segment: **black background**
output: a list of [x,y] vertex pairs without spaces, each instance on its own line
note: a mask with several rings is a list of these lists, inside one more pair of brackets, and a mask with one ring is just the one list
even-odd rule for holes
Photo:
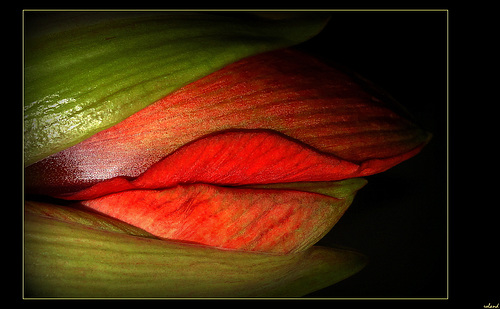
[[448,209],[447,186],[447,118],[448,114],[447,77],[447,34],[447,11],[358,11],[354,12],[331,12],[331,20],[322,33],[297,47],[358,73],[384,89],[409,110],[422,127],[433,134],[433,138],[420,154],[383,173],[367,177],[368,183],[358,194],[350,208],[328,235],[320,241],[317,245],[350,247],[367,255],[370,261],[366,268],[352,277],[322,290],[312,293],[307,297],[378,298],[447,298]]
[[[480,163],[468,154],[480,154],[489,149],[482,143],[476,142],[468,120],[465,125],[462,119],[483,116],[484,106],[478,98],[474,99],[472,109],[462,96],[463,88],[458,88],[455,75],[465,75],[468,87],[470,79],[486,80],[475,70],[484,61],[489,61],[488,54],[460,58],[468,61],[456,62],[457,54],[469,54],[471,49],[481,51],[487,17],[481,17],[488,9],[486,5],[479,10],[473,6],[460,14],[457,10],[434,12],[328,12],[332,17],[326,29],[316,37],[297,47],[358,72],[385,89],[410,111],[420,125],[433,134],[433,138],[420,154],[381,174],[366,177],[369,182],[358,194],[348,211],[319,245],[350,247],[366,254],[370,260],[368,266],[356,275],[334,285],[306,296],[311,297],[355,298],[363,301],[335,301],[332,306],[367,307],[378,306],[403,308],[414,307],[420,308],[435,304],[440,307],[481,308],[489,304],[496,305],[500,300],[498,256],[498,228],[495,202],[490,199],[496,195],[485,186],[486,180],[476,178],[477,166],[488,175],[494,174],[486,155]],[[412,299],[449,297],[449,300],[431,301],[365,301],[366,298],[387,299],[408,297]],[[450,51],[447,55],[447,17],[450,18]],[[456,41],[463,43],[462,47],[458,51]],[[447,193],[447,175],[449,183],[449,197]],[[447,144],[451,150],[447,159]],[[471,28],[473,22],[481,27]],[[472,68],[475,74],[465,71]],[[494,178],[490,186],[497,184]],[[21,282],[12,286],[21,287]],[[475,96],[481,92],[474,91]]]

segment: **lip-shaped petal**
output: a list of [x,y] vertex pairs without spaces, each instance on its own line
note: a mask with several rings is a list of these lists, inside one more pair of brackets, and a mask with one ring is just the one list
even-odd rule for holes
[[310,15],[278,20],[252,19],[240,19],[220,15],[154,12],[130,13],[103,12],[95,13],[69,12],[52,14],[48,18],[30,20],[42,13],[31,12],[27,18],[24,56],[25,60],[24,119],[25,164],[29,165],[47,156],[72,146],[96,133],[113,125],[188,83],[196,80],[228,64],[253,54],[297,44],[317,34],[325,26],[327,18],[323,15]]
[[[231,188],[200,184],[181,186],[163,190],[132,190],[108,195],[92,200],[82,201],[84,206],[131,224],[161,238],[193,242],[220,248],[283,254],[287,254],[305,250],[322,238],[337,222],[351,204],[355,194],[367,182],[362,179],[351,179],[342,182],[294,184],[295,186],[274,184],[265,188]],[[316,192],[328,193],[327,196]]]
[[[405,156],[381,160],[370,160],[360,165],[341,160],[331,155],[319,153],[311,148],[269,131],[232,131],[212,135],[189,144],[152,166],[143,174],[135,179],[120,177],[101,182],[80,191],[62,194],[53,194],[57,197],[69,200],[85,200],[127,190],[146,189],[160,189],[172,187],[181,184],[204,183],[225,186],[237,186],[253,184],[330,181],[367,175],[385,170],[388,164],[396,164],[395,160],[401,161],[414,153],[409,153]],[[56,192],[47,189],[43,191],[47,194]]]
[[270,297],[289,297],[300,296],[333,284],[350,276],[362,269],[366,263],[366,257],[356,252],[342,249],[315,247],[295,254],[275,255],[225,250],[135,236],[92,228],[85,225],[58,220],[27,212],[25,216],[25,246],[24,250],[25,296],[30,297]]
[[[329,171],[329,177],[323,179],[321,173],[314,179],[277,180],[273,182],[335,180],[372,174],[383,171],[416,154],[429,141],[429,135],[398,112],[399,108],[388,98],[383,98],[361,87],[350,77],[309,56],[292,50],[278,50],[242,60],[188,85],[107,130],[102,131],[81,143],[49,157],[31,166],[26,169],[26,187],[33,192],[55,194],[74,192],[116,176],[137,177],[153,165],[186,144],[208,136],[212,133],[230,129],[265,129],[280,133],[297,143],[307,145],[322,158],[329,158],[329,163],[323,162],[321,167]],[[211,158],[220,155],[214,150],[223,148],[213,144],[214,153],[206,154]],[[236,160],[245,154],[234,152],[232,157]],[[264,165],[246,161],[261,169]],[[213,182],[204,180],[189,179],[195,182]],[[176,169],[178,161],[168,168]],[[289,174],[291,169],[281,169]],[[296,149],[304,148],[300,144]]]

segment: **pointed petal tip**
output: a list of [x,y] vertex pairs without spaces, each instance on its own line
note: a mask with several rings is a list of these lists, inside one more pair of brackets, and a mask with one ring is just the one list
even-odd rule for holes
[[[350,277],[361,271],[368,264],[368,259],[366,255],[352,249],[316,246],[312,246],[307,252],[308,258],[303,261],[308,264],[304,269],[307,269],[308,273],[300,278],[296,283],[296,291],[293,291],[295,284],[290,284],[287,288],[288,290],[287,295],[300,296],[305,296],[310,293],[326,288]],[[301,268],[297,267],[299,273]]]

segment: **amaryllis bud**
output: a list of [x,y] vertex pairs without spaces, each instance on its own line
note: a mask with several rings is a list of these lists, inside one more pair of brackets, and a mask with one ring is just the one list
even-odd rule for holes
[[220,16],[184,16],[172,18],[142,14],[102,20],[98,19],[59,31],[43,29],[28,40],[27,49],[40,51],[26,56],[25,151],[25,192],[76,201],[70,208],[33,202],[26,205],[26,279],[33,294],[39,296],[283,296],[302,295],[334,283],[360,270],[366,262],[363,256],[350,251],[320,248],[312,246],[333,227],[352,202],[356,192],[367,183],[360,177],[382,172],[417,154],[430,139],[430,135],[413,122],[399,105],[365,81],[342,72],[310,56],[291,49],[280,49],[308,39],[324,26],[324,18],[300,18],[235,22]]

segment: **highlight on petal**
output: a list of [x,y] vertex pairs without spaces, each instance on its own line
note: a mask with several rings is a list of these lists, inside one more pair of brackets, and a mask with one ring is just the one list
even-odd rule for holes
[[239,19],[229,16],[179,12],[65,12],[61,13],[25,12],[24,71],[24,152],[25,164],[29,165],[50,155],[76,144],[102,130],[108,128],[181,87],[244,57],[300,43],[317,34],[326,25],[327,19],[321,14],[294,16],[279,20],[256,18]]
[[74,222],[51,218],[28,212],[25,216],[25,246],[24,250],[25,292],[26,297],[288,297],[301,296],[343,280],[361,270],[366,264],[366,257],[351,250],[316,247],[295,254],[281,255],[262,254],[218,249],[204,246],[153,239],[98,229]]
[[[63,194],[78,191],[105,180],[120,176],[128,178],[136,178],[162,159],[169,160],[167,156],[180,157],[175,152],[190,144],[203,143],[202,139],[211,137],[215,133],[230,130],[268,130],[299,144],[296,149],[302,149],[306,145],[318,154],[309,157],[325,158],[321,170],[326,166],[330,173],[329,177],[313,179],[275,180],[279,181],[330,181],[373,174],[383,171],[416,154],[429,141],[430,135],[408,120],[392,100],[371,92],[347,75],[307,55],[291,50],[279,50],[243,59],[188,85],[133,115],[120,123],[72,147],[46,158],[26,169],[27,189],[35,193]],[[245,156],[244,151],[249,151],[235,140],[234,144],[241,145],[241,151],[231,153],[235,161]],[[214,144],[208,157],[220,156],[216,149],[223,149]],[[262,147],[267,147],[267,142],[275,143],[276,137],[263,142]],[[168,167],[174,169],[179,161]],[[270,155],[266,161],[270,162],[274,160]],[[255,164],[260,169],[265,164]],[[232,143],[224,140],[225,145]],[[285,169],[288,174],[292,169]]]
[[219,187],[205,184],[195,184],[180,186],[162,190],[132,190],[108,195],[92,200],[82,201],[82,205],[145,230],[150,233],[161,238],[192,242],[220,248],[283,254],[287,254],[305,250],[322,238],[337,222],[351,204],[355,194],[367,182],[362,179],[352,179],[341,182],[327,183],[323,182],[288,185],[274,184],[266,187],[250,188]]

